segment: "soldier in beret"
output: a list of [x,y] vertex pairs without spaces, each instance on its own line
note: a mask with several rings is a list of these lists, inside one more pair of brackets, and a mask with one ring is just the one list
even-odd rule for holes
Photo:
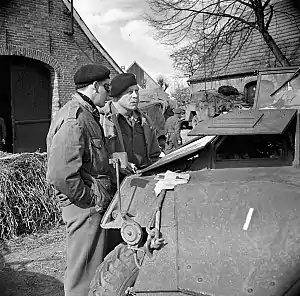
[[166,136],[166,142],[165,153],[167,154],[175,150],[178,146],[182,144],[182,139],[180,134],[181,126],[181,119],[182,109],[180,108],[176,108],[173,110],[174,114],[174,115],[168,118],[165,124]]
[[[156,132],[148,116],[138,109],[139,99],[139,88],[134,74],[130,73],[123,73],[114,77],[111,82],[111,94],[112,100],[107,103],[104,107],[100,109],[100,122],[103,127],[109,155],[115,152],[126,152],[129,164],[129,169],[121,171],[121,179],[127,174],[133,173],[136,169],[141,169],[157,161],[161,152],[156,135]],[[111,251],[117,245],[123,241],[119,231],[110,230],[108,234],[109,247],[107,252]]]
[[150,165],[159,159],[160,149],[156,136],[156,132],[150,119],[148,116],[138,109],[139,99],[139,88],[134,74],[130,73],[123,73],[114,77],[111,82],[111,91],[110,96],[113,98],[104,107],[100,109],[100,122],[103,127],[106,139],[109,154],[116,152],[127,152],[128,160],[134,168],[141,169]]
[[66,296],[87,296],[90,282],[95,273],[96,269],[103,259],[105,232],[100,226],[101,219],[112,198],[110,178],[112,170],[108,162],[108,157],[103,130],[99,122],[100,116],[96,106],[103,107],[110,91],[110,70],[101,65],[90,64],[82,67],[77,71],[74,77],[76,92],[68,102],[61,108],[52,122],[47,137],[47,151],[48,157],[47,180],[54,186],[56,194],[60,201],[63,219],[66,224],[67,240],[67,264],[64,287]]

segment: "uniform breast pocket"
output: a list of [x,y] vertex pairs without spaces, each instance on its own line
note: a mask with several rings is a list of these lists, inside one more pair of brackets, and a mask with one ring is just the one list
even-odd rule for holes
[[101,174],[101,171],[106,169],[108,165],[108,158],[106,149],[103,140],[99,138],[91,138],[90,141],[90,154],[91,158],[92,168],[95,172]]

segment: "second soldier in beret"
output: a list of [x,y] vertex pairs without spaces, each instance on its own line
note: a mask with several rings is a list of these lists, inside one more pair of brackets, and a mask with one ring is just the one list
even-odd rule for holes
[[130,73],[123,73],[114,77],[111,82],[111,94],[112,100],[105,105],[100,111],[101,115],[101,124],[108,142],[107,145],[109,153],[118,152],[127,152],[128,160],[131,163],[138,169],[148,166],[158,160],[160,153],[160,148],[156,136],[156,132],[150,119],[147,115],[138,109],[139,99],[139,88],[134,74]]
[[100,226],[102,216],[111,200],[111,191],[110,176],[112,171],[108,162],[108,157],[103,130],[99,123],[99,114],[96,106],[103,107],[110,91],[110,70],[101,65],[90,64],[82,67],[77,71],[74,77],[76,92],[66,104],[61,108],[52,122],[47,137],[47,152],[48,156],[47,179],[54,187],[56,194],[60,201],[63,219],[66,224],[67,235],[67,265],[64,286],[66,296],[87,296],[90,282],[93,277],[98,266],[103,259],[105,232]]
[[[130,73],[123,73],[114,77],[111,82],[111,95],[112,99],[102,108],[100,113],[101,117],[100,122],[104,129],[109,154],[116,152],[126,152],[129,163],[129,167],[139,169],[148,166],[158,160],[161,152],[157,139],[155,130],[149,117],[138,109],[139,99],[139,88],[134,74]],[[111,231],[108,233],[109,249],[108,251],[121,242],[120,231]],[[127,172],[122,171],[123,177]]]

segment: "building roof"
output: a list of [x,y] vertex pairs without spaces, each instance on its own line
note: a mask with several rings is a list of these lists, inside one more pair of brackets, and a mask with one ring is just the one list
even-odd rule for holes
[[[73,16],[74,18],[85,34],[89,39],[95,47],[111,65],[118,73],[125,73],[122,69],[114,60],[103,47],[87,26],[78,13],[74,7],[73,8]],[[71,3],[67,0],[62,0],[70,12],[71,10]]]
[[136,61],[134,61],[128,68],[127,66],[126,72],[135,64],[142,70],[143,70],[144,73],[147,74],[147,75],[152,81],[154,83],[159,87],[158,83],[148,74],[140,64]]
[[[234,47],[235,44],[238,44],[239,38],[232,39],[232,45],[224,46],[219,52],[212,64],[207,63],[205,72],[203,65],[199,69],[189,80],[192,83],[219,79],[223,77],[243,76],[253,74],[256,70],[268,68],[281,67],[281,65],[276,61],[275,57],[262,37],[256,30],[254,30],[247,41],[237,55],[228,63],[228,60],[230,47]],[[300,12],[296,10],[291,1],[279,0],[277,1],[273,1],[274,7],[274,14],[270,25],[269,32],[275,41],[287,58],[292,66],[300,65]]]
[[155,88],[145,89],[141,89],[139,92],[140,96],[140,101],[144,101],[159,100],[167,101],[169,99],[169,95],[159,87]]

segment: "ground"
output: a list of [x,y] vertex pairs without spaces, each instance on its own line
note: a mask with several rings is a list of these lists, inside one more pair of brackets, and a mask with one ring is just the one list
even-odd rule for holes
[[64,296],[63,281],[65,266],[65,228],[63,226],[53,229],[48,232],[5,241],[0,240],[0,248],[1,252],[0,259],[0,286],[1,296]]

